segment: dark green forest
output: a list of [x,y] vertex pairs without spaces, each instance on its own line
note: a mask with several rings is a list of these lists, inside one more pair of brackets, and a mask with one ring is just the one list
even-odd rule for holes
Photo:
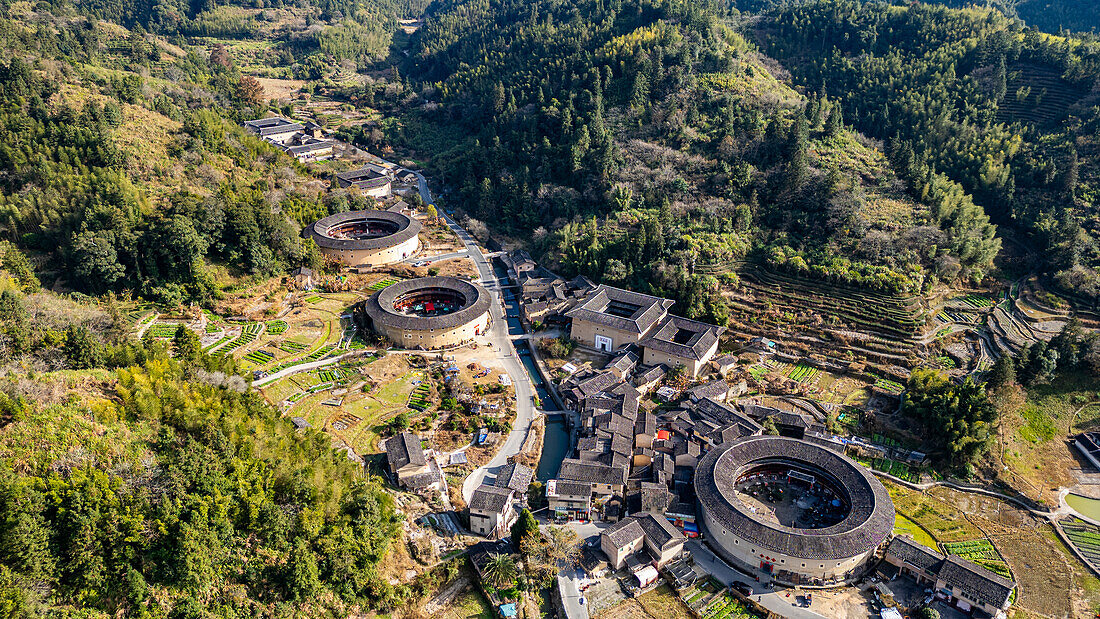
[[[535,248],[559,269],[676,297],[689,314],[723,321],[716,276],[740,259],[759,260],[796,273],[902,295],[916,294],[937,281],[980,280],[989,270],[999,243],[985,214],[946,176],[933,174],[905,188],[875,147],[850,132],[837,99],[815,93],[805,97],[777,82],[754,47],[731,27],[732,15],[717,3],[622,0],[615,2],[541,2],[537,12],[524,2],[452,1],[433,3],[402,75],[433,104],[407,114],[395,138],[420,151],[433,149],[433,163],[458,192],[457,201],[471,217],[504,234],[533,239]],[[893,205],[896,217],[875,214],[879,203]]]
[[987,8],[958,10],[920,4],[904,7],[844,0],[826,0],[773,10],[757,32],[770,54],[783,61],[804,89],[824,92],[841,100],[846,116],[859,130],[887,142],[892,163],[902,178],[914,188],[939,171],[963,185],[996,224],[1020,230],[1046,261],[1047,270],[1064,290],[1094,298],[1100,293],[1098,238],[1100,228],[1098,207],[1097,133],[1100,117],[1095,87],[1100,70],[1100,46],[1092,42],[1048,36]]

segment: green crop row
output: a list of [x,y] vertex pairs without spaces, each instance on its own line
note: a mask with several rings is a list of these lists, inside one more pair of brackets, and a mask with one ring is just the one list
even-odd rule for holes
[[305,345],[291,340],[287,340],[280,343],[278,346],[281,350],[291,353],[299,352],[306,349],[308,347]]
[[266,323],[267,332],[272,335],[280,335],[286,332],[288,328],[288,324],[282,320],[274,320]]
[[231,353],[237,349],[254,341],[262,331],[263,323],[249,323],[243,329],[241,335],[214,353],[217,356],[224,356]]
[[385,278],[375,283],[368,287],[369,290],[376,291],[383,289],[398,282],[400,280],[393,278]]

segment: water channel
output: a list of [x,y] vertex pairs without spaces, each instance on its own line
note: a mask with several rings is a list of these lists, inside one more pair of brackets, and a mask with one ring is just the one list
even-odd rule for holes
[[[546,420],[542,450],[536,475],[538,480],[545,481],[556,476],[563,458],[567,456],[571,446],[571,438],[565,416],[560,414],[549,414]],[[551,386],[546,383],[538,369],[529,342],[525,340],[514,341],[515,348],[533,385],[543,411],[556,411],[557,407],[550,391]],[[494,258],[492,262],[495,275],[500,283],[510,335],[521,335],[525,333],[521,319],[520,306],[505,266],[501,260]]]

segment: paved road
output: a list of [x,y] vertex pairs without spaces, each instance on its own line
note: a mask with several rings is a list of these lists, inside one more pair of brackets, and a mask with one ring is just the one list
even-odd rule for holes
[[415,255],[402,261],[403,263],[412,264],[423,261],[429,261],[433,263],[440,261],[454,258],[465,257],[469,253],[467,249],[443,254],[429,256]]
[[[463,499],[468,503],[477,487],[483,483],[487,475],[494,474],[507,463],[508,458],[519,453],[527,437],[536,412],[534,402],[535,390],[515,350],[501,303],[501,286],[490,263],[477,244],[475,239],[446,213],[440,212],[446,223],[464,245],[469,257],[478,269],[481,285],[489,290],[495,301],[490,306],[492,324],[487,334],[493,345],[493,350],[512,379],[516,391],[517,415],[513,428],[494,458],[487,464],[472,472],[465,481],[462,488]],[[425,178],[418,172],[410,170],[417,176],[421,197],[425,204],[432,204],[433,200]]]
[[726,586],[737,580],[753,587],[753,598],[766,608],[784,617],[792,619],[825,619],[823,616],[803,607],[795,606],[792,602],[794,596],[786,598],[787,589],[774,590],[764,586],[763,582],[756,582],[751,578],[739,571],[735,570],[721,559],[717,557],[699,539],[689,539],[685,544],[685,548],[691,551],[697,565],[701,566]]
[[557,582],[565,611],[566,619],[588,619],[589,615],[586,604],[580,603],[583,598],[579,590],[579,580],[576,568],[568,567],[562,569],[557,576]]

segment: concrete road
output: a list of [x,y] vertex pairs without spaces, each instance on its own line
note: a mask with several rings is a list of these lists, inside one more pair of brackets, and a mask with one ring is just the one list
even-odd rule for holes
[[[481,285],[487,289],[493,297],[494,302],[490,304],[491,325],[487,336],[493,344],[492,353],[487,350],[485,354],[495,354],[512,379],[516,394],[517,414],[512,430],[489,463],[472,472],[463,483],[462,492],[464,500],[468,503],[477,487],[481,485],[489,474],[494,474],[507,463],[509,458],[519,453],[529,433],[531,425],[536,413],[534,387],[515,350],[501,303],[501,283],[497,278],[491,264],[478,246],[476,240],[447,214],[440,212],[446,223],[463,244],[468,255],[478,269]],[[433,200],[425,178],[419,172],[408,170],[417,176],[421,197],[425,204],[432,204]]]
[[713,553],[699,539],[689,539],[685,544],[685,548],[691,551],[696,563],[725,585],[728,586],[735,581],[746,583],[754,589],[752,598],[769,610],[779,615],[792,619],[827,619],[809,609],[795,605],[795,596],[786,597],[787,589],[773,589],[764,586],[764,582],[757,582],[752,578],[741,572],[734,569]]
[[415,255],[402,261],[403,263],[412,264],[423,261],[433,263],[454,258],[465,257],[469,254],[468,250],[464,249],[462,250],[443,254],[428,256]]
[[576,568],[566,567],[561,570],[556,578],[567,619],[589,619],[587,604],[580,603],[583,598],[579,590],[579,580]]

